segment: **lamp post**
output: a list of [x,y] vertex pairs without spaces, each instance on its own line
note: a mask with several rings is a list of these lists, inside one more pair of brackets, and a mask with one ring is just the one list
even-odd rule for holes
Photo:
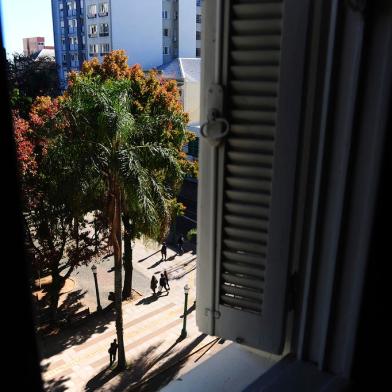
[[94,265],[91,267],[94,277],[95,285],[97,301],[97,311],[101,311],[102,309],[100,302],[99,295],[98,285],[97,278],[97,269],[96,265]]
[[186,327],[187,307],[188,295],[190,288],[188,284],[187,283],[184,287],[185,301],[184,306],[183,325],[183,329],[182,329],[180,337],[183,339],[186,338],[187,334]]

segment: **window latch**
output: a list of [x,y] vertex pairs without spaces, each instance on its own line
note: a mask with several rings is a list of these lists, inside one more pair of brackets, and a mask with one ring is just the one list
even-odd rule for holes
[[201,125],[200,134],[213,146],[218,146],[226,136],[229,131],[229,122],[221,114],[223,106],[223,89],[221,85],[213,84],[208,90],[208,108],[207,121]]

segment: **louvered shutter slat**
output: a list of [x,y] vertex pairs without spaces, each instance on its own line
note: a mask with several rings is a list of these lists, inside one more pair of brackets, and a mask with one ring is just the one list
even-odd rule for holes
[[225,208],[228,213],[236,213],[240,214],[244,217],[250,216],[255,217],[260,217],[267,218],[269,209],[265,207],[260,207],[252,205],[235,203],[225,203]]
[[241,124],[233,122],[230,129],[232,135],[241,136],[258,136],[268,138],[274,138],[274,127],[267,125],[262,125],[254,124],[256,125],[248,124]]
[[238,297],[222,296],[221,295],[221,299],[231,306],[241,308],[239,309],[244,309],[253,310],[257,312],[261,312],[261,302],[257,301],[246,300]]
[[248,253],[233,252],[229,251],[224,251],[223,254],[224,258],[227,260],[243,263],[247,263],[252,264],[258,266],[263,269],[265,269],[264,261],[261,262],[262,258],[260,255],[254,256]]
[[240,288],[229,284],[225,284],[221,286],[221,290],[226,294],[231,294],[238,297],[247,298],[257,300],[260,304],[262,301],[262,291],[260,290],[253,290]]
[[222,273],[222,282],[224,282],[235,285],[238,287],[245,287],[257,290],[262,290],[263,283],[263,279],[258,279],[254,277],[246,277],[239,275],[233,275],[228,273],[224,273],[223,275]]
[[279,68],[276,66],[244,66],[239,65],[235,66],[231,66],[230,71],[234,78],[238,81],[242,80],[253,81],[277,81],[278,79]]
[[269,206],[271,201],[271,197],[269,195],[265,194],[260,194],[248,192],[244,192],[228,190],[225,192],[227,200],[240,203],[253,204],[267,206]]

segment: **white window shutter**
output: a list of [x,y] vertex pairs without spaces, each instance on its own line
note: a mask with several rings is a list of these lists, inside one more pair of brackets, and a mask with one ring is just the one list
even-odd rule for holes
[[[204,14],[205,24],[202,60],[202,117],[207,122],[200,131],[204,136],[201,141],[198,218],[197,322],[202,331],[276,354],[282,353],[285,331],[286,306],[290,265],[290,245],[295,192],[297,153],[299,139],[307,22],[309,0],[232,0],[205,2]],[[221,118],[227,119],[229,126],[228,134],[219,142],[220,136],[225,134],[226,124]]]

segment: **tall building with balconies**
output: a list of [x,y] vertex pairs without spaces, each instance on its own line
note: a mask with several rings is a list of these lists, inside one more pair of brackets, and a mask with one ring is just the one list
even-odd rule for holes
[[68,72],[72,70],[79,70],[84,60],[96,57],[101,61],[104,55],[115,49],[124,49],[129,57],[129,64],[139,63],[145,69],[150,69],[169,62],[178,57],[187,58],[200,57],[201,19],[201,12],[202,2],[197,0],[60,0],[52,0],[52,6],[56,59],[59,66],[59,76],[63,88],[66,84],[66,77]]
[[52,12],[54,36],[56,60],[59,67],[59,78],[62,89],[66,86],[67,74],[73,70],[79,70],[82,63],[86,59],[85,40],[84,13],[84,0],[52,0]]

